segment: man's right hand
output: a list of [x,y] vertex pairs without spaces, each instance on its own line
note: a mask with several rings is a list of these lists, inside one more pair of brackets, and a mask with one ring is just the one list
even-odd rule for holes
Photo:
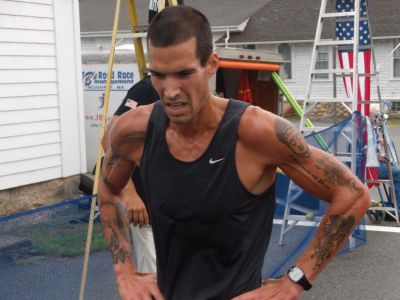
[[120,295],[122,300],[164,300],[164,298],[156,283],[156,273],[142,273],[136,272],[134,273],[117,275],[117,281]]

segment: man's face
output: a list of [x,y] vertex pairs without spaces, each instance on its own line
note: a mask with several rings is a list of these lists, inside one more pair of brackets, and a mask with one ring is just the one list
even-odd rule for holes
[[211,55],[207,63],[204,67],[200,65],[200,61],[196,54],[196,41],[194,37],[187,41],[176,45],[165,47],[154,47],[149,40],[149,51],[151,76],[152,82],[161,99],[166,113],[172,122],[178,124],[187,124],[191,122],[199,112],[210,95],[208,85],[208,81],[215,71],[213,68],[217,66],[217,59],[215,54]]

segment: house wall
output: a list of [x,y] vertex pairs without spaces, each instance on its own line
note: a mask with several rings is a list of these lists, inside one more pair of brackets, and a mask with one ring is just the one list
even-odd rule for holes
[[[382,64],[380,68],[379,78],[382,96],[382,99],[400,101],[400,78],[393,78],[393,56],[387,57],[394,47],[393,40],[374,40],[374,47],[377,65]],[[296,43],[292,45],[292,65],[293,79],[284,80],[289,89],[297,100],[304,100],[306,95],[307,83],[311,59],[312,49],[312,43]],[[311,97],[316,98],[332,97],[333,93],[333,81],[332,78],[328,80],[323,80],[313,81],[312,86],[312,92]],[[371,81],[371,99],[378,99],[377,90],[377,80],[374,76]],[[257,45],[257,49],[277,52],[277,45]],[[341,79],[338,77],[337,86],[338,97],[344,97],[344,87]],[[337,61],[337,69],[340,63]]]
[[85,160],[83,114],[83,103],[81,83],[81,67],[78,0],[0,0],[0,190],[6,189],[53,179],[66,177],[85,172]]

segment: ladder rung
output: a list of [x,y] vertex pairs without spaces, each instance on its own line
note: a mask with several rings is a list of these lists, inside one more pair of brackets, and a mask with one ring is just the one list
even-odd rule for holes
[[366,180],[367,183],[390,183],[391,185],[391,180],[385,179],[378,179],[376,180]]
[[328,103],[333,102],[331,103],[338,102],[342,102],[349,103],[353,101],[353,99],[347,98],[313,98],[309,98],[304,101],[306,101],[310,103]]
[[330,127],[328,126],[316,126],[312,128],[304,127],[300,130],[304,132],[308,132],[319,131],[324,130]]
[[372,206],[368,208],[370,209],[369,210],[379,211],[377,210],[386,211],[391,211],[396,212],[396,208],[392,207],[383,206],[383,207],[376,206]]
[[317,69],[312,71],[313,74],[332,74],[353,73],[354,70],[352,69]]
[[121,33],[117,34],[117,38],[120,39],[138,38],[143,38],[147,37],[147,32],[130,32],[128,33]]
[[[346,77],[353,76],[354,69],[317,69],[312,71],[312,74],[335,74],[339,77],[341,77],[345,76]],[[374,76],[377,74],[375,73],[359,73],[358,76],[362,76],[369,77]]]
[[321,18],[332,18],[349,17],[354,17],[355,15],[354,11],[352,12],[341,12],[329,13],[325,13],[321,15]]
[[352,45],[354,42],[351,40],[329,40],[325,41],[320,41],[315,43],[317,47],[318,46],[333,46],[348,45]]
[[342,162],[352,162],[352,158],[350,157],[341,157],[335,156],[336,158],[337,159]]
[[[371,77],[376,76],[376,73],[359,73],[358,76],[361,77]],[[353,74],[336,74],[337,77],[349,77],[353,76]]]

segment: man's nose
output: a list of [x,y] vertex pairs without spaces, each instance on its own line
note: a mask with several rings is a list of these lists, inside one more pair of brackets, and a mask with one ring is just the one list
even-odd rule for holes
[[180,94],[180,89],[179,80],[176,79],[172,77],[169,77],[165,80],[164,85],[164,94],[165,98],[169,99],[173,99]]

